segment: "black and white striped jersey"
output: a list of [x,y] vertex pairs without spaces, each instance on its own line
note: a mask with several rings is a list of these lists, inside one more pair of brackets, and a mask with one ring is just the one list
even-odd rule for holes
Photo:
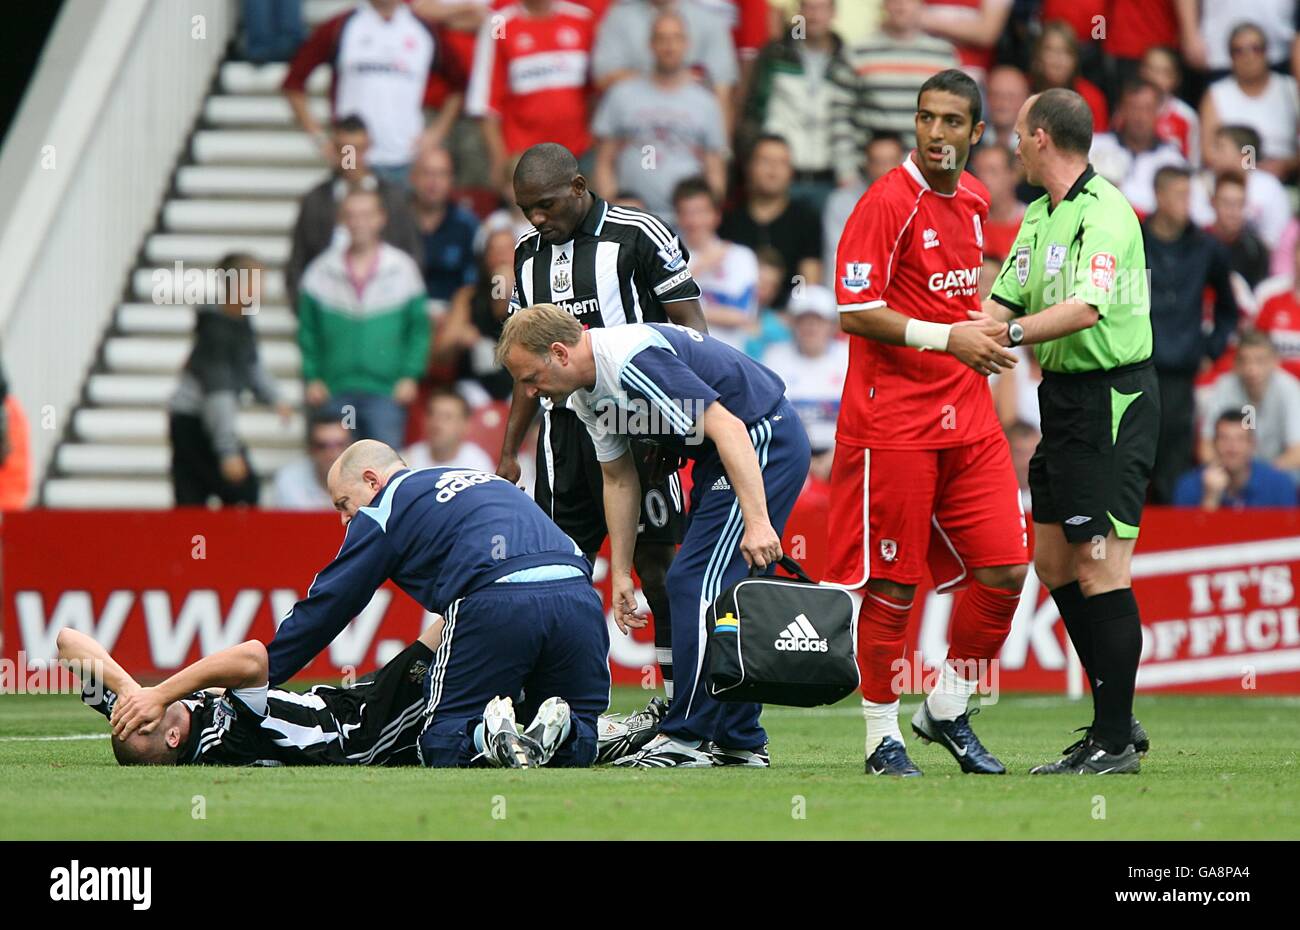
[[[423,683],[433,652],[422,643],[416,641],[381,669],[347,687],[320,685],[303,694],[264,687],[232,690],[195,692],[180,701],[190,713],[190,732],[176,760],[179,765],[388,765],[419,764],[415,746],[423,723]],[[82,701],[109,718],[117,696],[109,690],[86,688]]]
[[519,239],[515,250],[515,288],[510,311],[540,303],[553,303],[569,312],[586,327],[610,327],[626,323],[669,322],[666,304],[700,298],[701,291],[688,269],[689,253],[676,235],[659,218],[643,210],[614,206],[594,195],[594,203],[571,241],[558,245],[546,245],[535,228]]
[[[194,692],[179,700],[190,716],[189,733],[176,759],[177,765],[275,765],[286,764],[280,757],[279,750],[261,729],[260,723],[268,718],[271,691],[265,687],[222,692],[212,691]],[[110,719],[118,695],[106,689],[97,691],[87,686],[82,697],[86,704]],[[290,716],[296,718],[295,724],[305,723],[304,715],[291,709]]]

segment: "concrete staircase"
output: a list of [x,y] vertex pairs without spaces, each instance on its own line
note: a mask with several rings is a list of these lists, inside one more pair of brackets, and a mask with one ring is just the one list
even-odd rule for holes
[[[67,508],[165,508],[172,505],[166,405],[191,346],[195,308],[154,302],[155,291],[171,277],[177,261],[187,270],[209,266],[231,251],[251,251],[267,264],[261,310],[253,319],[263,358],[290,404],[301,405],[300,357],[295,338],[296,321],[286,302],[283,273],[299,199],[327,173],[311,142],[295,126],[289,106],[278,91],[288,66],[225,61],[183,158],[175,169],[171,192],[160,213],[158,227],[147,238],[94,365],[43,482],[41,500],[45,506]],[[253,406],[242,411],[238,427],[250,449],[253,467],[264,476],[303,452],[304,423],[299,413],[287,427],[272,410]],[[304,0],[304,14],[309,27],[355,4],[341,0]],[[310,81],[311,103],[321,121],[328,119],[328,68],[320,68]]]

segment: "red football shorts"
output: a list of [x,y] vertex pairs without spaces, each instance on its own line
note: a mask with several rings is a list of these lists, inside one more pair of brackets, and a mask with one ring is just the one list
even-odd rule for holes
[[832,469],[827,582],[858,588],[872,577],[906,585],[920,584],[927,564],[937,590],[948,591],[964,585],[972,568],[1019,564],[1028,562],[1026,522],[1008,443],[1000,431],[973,444],[943,449],[868,449],[837,442]]

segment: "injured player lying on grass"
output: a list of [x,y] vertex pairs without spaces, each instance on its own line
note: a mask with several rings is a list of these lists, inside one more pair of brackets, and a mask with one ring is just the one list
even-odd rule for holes
[[[346,687],[319,685],[304,693],[269,688],[265,645],[255,639],[220,651],[191,664],[155,687],[142,687],[92,638],[71,628],[60,631],[57,642],[61,661],[74,665],[82,680],[82,701],[111,721],[111,747],[119,765],[219,765],[242,766],[323,765],[399,766],[419,764],[416,745],[424,723],[423,681],[441,639],[443,621],[440,617],[414,642],[377,671]],[[638,750],[656,734],[663,706],[657,698],[644,710],[628,717],[600,716],[597,763],[607,763]],[[556,706],[546,701],[532,725],[518,736],[539,757],[549,758],[567,734],[556,724]],[[485,710],[486,726],[492,726],[493,717],[513,703],[509,697],[497,697]],[[491,754],[484,754],[481,765],[497,764]]]

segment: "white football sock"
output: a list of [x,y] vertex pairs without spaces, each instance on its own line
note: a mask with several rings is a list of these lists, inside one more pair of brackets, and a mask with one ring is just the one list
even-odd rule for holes
[[959,674],[950,662],[944,661],[938,680],[926,701],[931,716],[938,720],[947,721],[954,720],[966,712],[970,695],[974,693],[978,686],[978,679],[968,680]]
[[885,737],[891,737],[902,743],[904,742],[898,724],[899,700],[888,703],[873,703],[864,698],[862,702],[864,716],[866,723],[866,755],[870,756]]
[[672,676],[673,672],[672,657],[672,649],[656,647],[656,660],[661,672],[666,699],[671,702],[674,694]]

